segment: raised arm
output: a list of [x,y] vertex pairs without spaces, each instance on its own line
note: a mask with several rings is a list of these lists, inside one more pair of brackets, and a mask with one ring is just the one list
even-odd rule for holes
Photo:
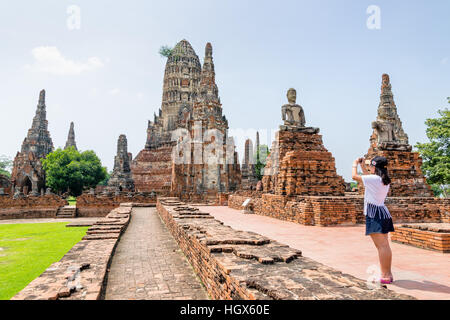
[[[362,164],[363,158],[359,158],[355,160],[354,161],[352,167],[352,179],[358,182],[361,182],[362,184],[362,179],[360,175],[359,176],[357,170],[358,164]],[[362,165],[361,166],[362,168]],[[364,172],[364,169],[363,170]]]
[[364,161],[364,158],[359,158],[363,160],[360,163],[361,168],[364,175],[367,175],[371,173],[367,170],[367,165]]

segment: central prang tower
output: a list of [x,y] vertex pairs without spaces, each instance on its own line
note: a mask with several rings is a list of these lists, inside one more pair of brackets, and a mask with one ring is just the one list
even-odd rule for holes
[[[234,146],[228,134],[228,121],[222,113],[222,106],[219,96],[219,91],[215,81],[215,71],[213,59],[213,49],[210,43],[206,43],[203,67],[189,42],[182,40],[173,49],[167,60],[164,77],[162,103],[158,114],[154,114],[154,120],[148,122],[147,137],[145,147],[132,162],[132,173],[136,191],[141,192],[150,192],[154,191],[161,194],[171,194],[179,196],[194,194],[203,199],[206,194],[211,195],[238,189],[241,183],[240,171]],[[172,133],[177,129],[184,129],[191,140],[189,144],[192,148],[192,156],[188,151],[182,156],[190,159],[176,164],[172,153],[177,142],[172,140]],[[211,132],[216,132],[218,140],[211,136]],[[212,157],[217,158],[218,162],[210,161]]]
[[183,111],[187,110],[192,115],[193,105],[196,99],[202,71],[199,59],[189,42],[183,39],[175,46],[167,60],[163,83],[163,88],[162,103],[158,115],[154,114],[154,120],[148,122],[146,149],[151,149],[169,143],[171,138],[171,132],[177,128],[176,122],[183,116]]

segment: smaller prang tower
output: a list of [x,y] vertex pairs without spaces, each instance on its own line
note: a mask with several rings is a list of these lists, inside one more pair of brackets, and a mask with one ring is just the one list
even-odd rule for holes
[[74,124],[72,121],[70,124],[69,134],[68,132],[68,138],[66,142],[65,148],[63,149],[66,149],[70,147],[74,147],[76,151],[77,150],[78,150],[76,145],[75,136],[74,128]]
[[117,155],[115,156],[114,167],[113,172],[108,182],[107,190],[115,192],[118,191],[125,191],[134,192],[134,182],[132,178],[130,166],[131,158],[131,154],[128,153],[127,148],[127,137],[123,134],[119,136],[117,146]]
[[[376,121],[372,122],[373,133],[370,138],[370,147],[365,157],[366,161],[372,159],[376,156],[384,156],[388,161],[388,171],[392,181],[389,195],[393,197],[432,197],[433,194],[421,170],[422,160],[418,152],[412,152],[412,146],[409,144],[407,135],[402,128],[402,123],[398,115],[391,87],[390,79],[388,74],[383,74],[381,87],[380,102],[378,108],[378,115]],[[363,192],[363,186],[360,186],[360,192]]]

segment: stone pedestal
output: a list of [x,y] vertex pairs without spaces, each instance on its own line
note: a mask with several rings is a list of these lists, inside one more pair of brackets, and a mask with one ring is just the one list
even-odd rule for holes
[[[374,144],[365,156],[365,160],[370,160],[377,156],[384,156],[388,161],[388,165],[387,167],[389,175],[392,181],[391,183],[389,196],[394,197],[433,197],[433,193],[424,176],[421,169],[422,159],[418,152],[390,150],[380,150]],[[359,187],[359,191],[362,195],[365,189],[361,184]]]
[[342,177],[336,174],[335,161],[332,155],[323,145],[322,136],[313,132],[318,132],[317,128],[308,128],[308,131],[291,129],[287,130],[281,126],[271,151],[264,173],[263,184],[265,192],[273,192],[278,195],[285,195],[289,196],[302,195],[326,195],[343,196],[345,193],[345,183]]

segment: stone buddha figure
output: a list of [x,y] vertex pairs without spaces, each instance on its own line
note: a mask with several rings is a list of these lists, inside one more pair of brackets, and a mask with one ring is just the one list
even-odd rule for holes
[[295,89],[290,88],[287,93],[287,98],[289,103],[282,106],[282,120],[284,121],[284,125],[280,126],[280,129],[287,130],[292,130],[305,132],[310,133],[318,133],[320,128],[305,127],[306,122],[304,112],[302,106],[296,104],[297,93]]
[[295,89],[290,88],[287,93],[288,104],[282,106],[282,120],[284,120],[284,124],[288,126],[291,125],[301,127],[305,127],[305,118],[303,109],[300,105],[296,104],[296,98],[297,94]]

